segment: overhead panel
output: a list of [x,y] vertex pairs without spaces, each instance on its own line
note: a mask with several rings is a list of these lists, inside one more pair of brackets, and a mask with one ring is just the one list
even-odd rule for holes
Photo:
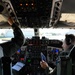
[[50,19],[51,10],[52,6],[52,0],[10,0],[12,4],[18,19],[21,25],[21,27],[32,27],[30,28],[37,27],[48,27]]

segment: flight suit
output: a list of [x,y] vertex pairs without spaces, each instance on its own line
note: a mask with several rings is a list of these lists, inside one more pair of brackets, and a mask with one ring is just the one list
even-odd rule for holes
[[[14,36],[10,41],[3,43],[0,44],[0,58],[1,59],[1,57],[9,57],[13,55],[18,49],[20,49],[21,46],[25,43],[25,39],[23,34],[21,30],[17,24],[15,23],[13,23],[12,27]],[[1,60],[0,60],[0,75],[2,75],[2,67],[1,64],[2,66]]]

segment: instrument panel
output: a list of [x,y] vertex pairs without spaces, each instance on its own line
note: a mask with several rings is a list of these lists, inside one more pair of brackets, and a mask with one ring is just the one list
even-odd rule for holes
[[51,11],[52,5],[52,0],[16,0],[18,1],[14,0],[10,0],[14,9],[18,19],[22,26],[23,27],[32,27],[30,28],[39,27],[44,27],[49,25]]
[[[57,58],[60,52],[61,50],[62,52],[62,49],[60,45],[61,45],[61,41],[57,40],[51,40],[44,38],[40,39],[39,37],[32,37],[31,39],[27,39],[26,42],[27,43],[23,45],[25,46],[22,46],[20,50],[18,50],[16,54],[14,54],[16,55],[12,57],[17,58],[12,61],[13,65],[17,62],[19,62],[17,61],[21,62],[25,64],[24,70],[23,70],[25,73],[26,75],[30,74],[28,75],[36,75],[34,74],[39,75],[44,75],[43,72],[43,70],[40,66],[40,61],[42,60],[41,57],[41,52],[43,54],[45,58],[47,63],[54,62],[55,63],[56,62],[56,58]],[[56,47],[54,47],[55,45]],[[56,45],[57,43],[57,46]]]

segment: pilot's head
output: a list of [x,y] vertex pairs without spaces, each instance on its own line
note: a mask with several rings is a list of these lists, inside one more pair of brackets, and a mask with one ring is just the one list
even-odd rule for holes
[[75,42],[75,36],[72,34],[67,34],[66,33],[65,38],[63,42],[62,46],[64,50],[68,50],[72,44],[73,46]]

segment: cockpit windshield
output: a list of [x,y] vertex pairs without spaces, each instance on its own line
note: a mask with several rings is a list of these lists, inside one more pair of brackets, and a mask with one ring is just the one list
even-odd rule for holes
[[[55,29],[51,28],[39,28],[39,36],[40,38],[45,37],[49,39],[63,40],[65,38],[65,34],[72,34],[70,33],[75,34],[75,30],[73,29],[63,29],[59,28]],[[14,38],[13,33],[12,29],[0,29],[0,42],[4,42],[10,40],[13,36]],[[29,39],[33,37],[34,35],[35,37],[35,33],[33,28],[23,28],[20,30],[22,30],[25,37],[25,38],[29,38]]]

